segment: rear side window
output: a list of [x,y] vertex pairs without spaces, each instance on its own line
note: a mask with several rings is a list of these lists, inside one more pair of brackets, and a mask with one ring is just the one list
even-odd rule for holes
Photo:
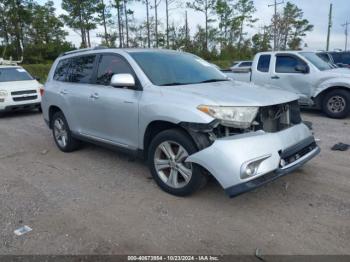
[[56,67],[54,74],[53,79],[57,81],[67,81],[67,75],[69,67],[70,61],[69,59],[63,59],[65,60],[61,60]]
[[340,53],[333,53],[331,54],[335,63],[350,64],[350,53],[346,53],[342,52],[344,53],[338,52]]
[[114,74],[121,74],[125,73],[129,74],[133,74],[133,73],[129,65],[122,57],[115,55],[102,55],[100,58],[98,65],[98,69],[96,81],[96,84],[105,85],[110,85],[110,83],[111,79]]
[[331,62],[329,57],[328,54],[324,53],[317,53],[317,57],[318,56],[326,62],[329,62],[327,63]]
[[271,55],[261,55],[258,62],[257,69],[258,71],[263,72],[269,72],[270,63],[271,59]]
[[305,66],[307,65],[304,62],[297,58],[292,56],[286,56],[280,55],[276,57],[276,73],[301,73],[296,70],[296,66],[300,65]]
[[96,56],[92,55],[93,56],[82,56],[74,58],[71,59],[69,74],[68,78],[69,82],[78,83],[90,83],[92,77],[94,64]]
[[252,62],[243,62],[238,66],[241,67],[251,67],[252,66]]
[[27,72],[27,71],[22,68],[0,68],[0,82],[4,82],[21,81],[33,80],[33,79]]

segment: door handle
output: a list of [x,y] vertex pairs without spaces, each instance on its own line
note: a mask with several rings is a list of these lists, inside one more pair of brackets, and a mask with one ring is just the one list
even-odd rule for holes
[[271,79],[280,79],[280,77],[278,76],[272,76]]
[[68,94],[68,91],[64,89],[65,90],[61,90],[60,93],[60,94],[64,95]]
[[93,99],[98,99],[99,98],[99,94],[98,93],[94,93],[90,95],[90,98]]

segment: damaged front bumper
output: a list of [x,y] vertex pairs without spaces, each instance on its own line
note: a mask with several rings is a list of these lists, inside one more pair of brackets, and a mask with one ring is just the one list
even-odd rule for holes
[[188,157],[186,161],[195,163],[207,169],[217,180],[225,190],[228,195],[232,197],[253,189],[291,172],[300,167],[318,154],[321,150],[316,144],[310,130],[303,124],[299,124],[282,131],[274,133],[269,133],[262,131],[247,133],[218,139],[210,146]]

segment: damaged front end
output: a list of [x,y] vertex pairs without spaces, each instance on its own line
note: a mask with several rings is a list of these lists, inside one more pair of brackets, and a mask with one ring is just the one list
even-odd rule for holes
[[181,123],[181,126],[187,130],[191,134],[200,151],[190,156],[186,161],[195,163],[207,169],[218,181],[230,196],[234,196],[254,188],[277,178],[292,171],[308,161],[320,152],[309,129],[302,122],[298,102],[294,101],[292,102],[264,107],[260,107],[249,126],[243,127],[217,119],[208,124],[188,123]]

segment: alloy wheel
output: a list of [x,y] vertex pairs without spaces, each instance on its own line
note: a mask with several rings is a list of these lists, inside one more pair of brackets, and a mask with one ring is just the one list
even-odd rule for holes
[[54,135],[56,140],[60,147],[65,148],[67,145],[68,140],[68,136],[66,128],[64,123],[62,119],[61,118],[57,118],[54,122]]
[[175,188],[181,188],[187,185],[191,179],[193,170],[192,169],[192,164],[184,162],[189,155],[185,148],[176,142],[172,141],[165,141],[158,146],[155,152],[154,159],[154,165],[157,173],[159,177],[164,183],[170,187]]

